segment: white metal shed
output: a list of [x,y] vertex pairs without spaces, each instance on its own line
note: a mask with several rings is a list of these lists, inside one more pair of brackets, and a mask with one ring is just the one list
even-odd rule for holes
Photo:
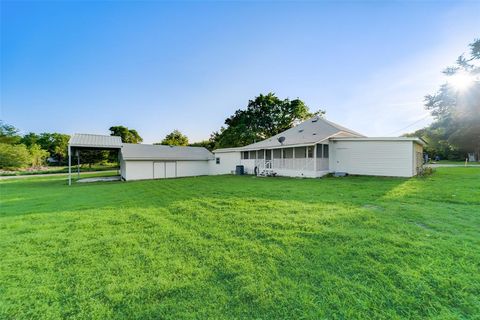
[[203,147],[193,147],[173,146],[157,145],[135,144],[124,143],[120,155],[120,161],[121,175],[124,180],[156,179],[181,177],[207,175],[210,173],[209,166],[209,161],[214,159],[213,154]]

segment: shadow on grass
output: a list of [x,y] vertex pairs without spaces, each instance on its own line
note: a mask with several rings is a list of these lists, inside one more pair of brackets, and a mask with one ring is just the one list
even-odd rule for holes
[[9,216],[22,215],[42,212],[49,213],[90,209],[115,208],[167,207],[174,202],[184,200],[208,198],[216,198],[220,200],[225,198],[271,200],[297,200],[306,203],[349,203],[359,205],[367,204],[381,198],[404,183],[406,179],[395,178],[359,177],[315,179],[269,178],[259,178],[248,176],[205,176],[201,177],[180,178],[176,179],[78,184],[74,183],[71,187],[67,186],[64,177],[49,177],[2,182],[0,186],[2,194],[1,204],[2,208],[1,216]]

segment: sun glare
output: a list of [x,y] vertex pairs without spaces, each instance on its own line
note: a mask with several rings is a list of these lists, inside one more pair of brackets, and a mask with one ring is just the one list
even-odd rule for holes
[[462,91],[467,89],[473,84],[475,80],[473,76],[467,73],[463,72],[451,76],[448,80],[449,84],[451,84],[454,88],[458,90],[462,90]]

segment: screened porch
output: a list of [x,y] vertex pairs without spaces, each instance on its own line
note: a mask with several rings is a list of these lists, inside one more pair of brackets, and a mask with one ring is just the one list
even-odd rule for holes
[[329,144],[315,144],[317,145],[278,148],[272,149],[265,149],[250,151],[243,151],[241,154],[242,163],[247,169],[247,171],[253,170],[256,166],[259,174],[264,170],[282,170],[305,171],[326,171],[329,167],[328,161],[329,155]]

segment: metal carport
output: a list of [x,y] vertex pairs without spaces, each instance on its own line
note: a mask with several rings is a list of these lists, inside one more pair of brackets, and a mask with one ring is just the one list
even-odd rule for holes
[[[68,184],[71,185],[71,161],[72,151],[77,150],[85,149],[92,150],[115,150],[120,151],[123,145],[120,137],[116,136],[112,136],[89,134],[74,134],[70,139],[68,147],[68,159],[69,173]],[[78,161],[80,162],[79,156]]]

